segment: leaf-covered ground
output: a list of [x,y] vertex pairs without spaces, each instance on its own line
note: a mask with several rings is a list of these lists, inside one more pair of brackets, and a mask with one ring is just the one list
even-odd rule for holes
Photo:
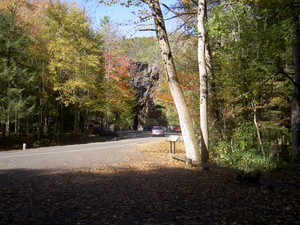
[[[118,165],[108,168],[96,168],[92,170],[56,171],[0,171],[0,179],[6,179],[9,173],[13,173],[14,179],[4,182],[0,190],[0,224],[4,225],[21,224],[73,224],[77,225],[90,224],[126,224],[130,225],[135,224],[149,225],[164,224],[168,225],[177,224],[300,224],[300,190],[279,187],[271,190],[262,185],[254,185],[237,181],[233,175],[217,171],[203,172],[197,169],[188,167],[182,162],[176,161],[170,158],[168,152],[168,143],[160,142],[154,144],[145,144],[139,147],[138,151],[144,151],[145,157],[139,162],[131,160],[131,164]],[[295,177],[293,182],[299,178]]]

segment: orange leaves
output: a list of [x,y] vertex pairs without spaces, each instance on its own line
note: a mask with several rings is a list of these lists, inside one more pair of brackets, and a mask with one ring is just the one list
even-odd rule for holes
[[131,68],[130,60],[125,57],[115,57],[110,54],[106,54],[104,55],[105,63],[105,72],[107,81],[108,81],[113,84],[113,88],[116,88],[120,90],[123,94],[125,96],[129,97],[130,95],[130,90],[131,86],[129,81],[130,77],[130,73],[129,72]]
[[104,52],[105,66],[105,73],[108,74],[110,79],[118,79],[118,77],[128,78],[129,77],[130,63],[128,59],[124,56],[125,57],[117,57],[107,51]]
[[32,35],[36,36],[38,31],[40,30],[42,26],[43,26],[41,21],[44,16],[43,16],[45,9],[45,8],[49,7],[49,3],[48,1],[36,0],[29,1],[25,0],[1,0],[0,9],[7,10],[8,10],[15,15],[18,22],[19,23],[27,27],[27,28]]
[[[180,84],[184,94],[188,99],[190,97],[188,96],[193,96],[198,95],[199,89],[199,79],[197,74],[191,73],[179,72],[177,73]],[[160,89],[159,93],[157,93],[156,97],[160,99],[160,100],[164,102],[164,105],[174,105],[173,100],[173,99],[169,90],[168,84],[166,80],[162,80],[160,84]]]

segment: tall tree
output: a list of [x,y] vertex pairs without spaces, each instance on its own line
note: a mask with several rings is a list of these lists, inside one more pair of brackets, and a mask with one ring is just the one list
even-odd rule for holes
[[49,66],[49,70],[51,74],[48,78],[57,94],[57,100],[65,106],[73,105],[75,109],[74,122],[74,131],[77,132],[79,130],[80,112],[86,113],[96,108],[95,103],[97,100],[99,85],[97,82],[101,77],[102,71],[100,45],[100,41],[90,28],[90,24],[86,16],[85,12],[73,6],[58,2],[55,7],[49,10],[49,24],[47,36],[49,40],[48,52],[51,56]]
[[[18,25],[16,11],[17,7],[11,7],[10,10],[1,10],[0,17],[0,83],[1,87],[0,96],[0,108],[1,122],[6,125],[6,132],[9,133],[10,123],[15,123],[15,133],[19,133],[19,122],[21,118],[27,118],[34,109],[34,95],[36,82],[35,75],[29,65],[28,56],[30,41],[28,34],[25,28]],[[3,133],[5,135],[5,129]]]
[[208,75],[206,59],[207,52],[206,45],[207,45],[206,40],[206,34],[205,29],[204,22],[206,11],[206,0],[199,0],[198,5],[198,14],[197,18],[198,24],[198,61],[200,81],[200,121],[201,143],[201,156],[203,162],[207,162],[208,158],[208,114],[207,116],[208,110],[208,105],[207,101],[208,95]]
[[[192,16],[197,14],[196,20],[197,22],[196,34],[198,38],[198,65],[200,85],[200,124],[201,146],[201,159],[204,163],[208,161],[208,126],[208,74],[211,73],[210,53],[208,50],[208,43],[206,40],[205,22],[205,18],[207,14],[206,9],[206,4],[207,4],[205,0],[193,1],[189,1],[181,0],[178,8],[182,8],[182,12],[178,12],[166,6],[165,6],[177,16],[181,18],[184,22],[184,27],[188,27],[190,28],[194,27],[193,23],[195,20]],[[197,10],[193,10],[197,7]]]
[[156,29],[156,32],[160,48],[165,70],[167,77],[171,93],[173,97],[178,113],[184,141],[186,152],[187,157],[199,163],[201,158],[198,147],[194,131],[192,119],[188,108],[186,103],[178,80],[176,71],[171,50],[166,29],[164,20],[159,1],[157,0],[152,0],[148,1],[144,1],[150,6]]

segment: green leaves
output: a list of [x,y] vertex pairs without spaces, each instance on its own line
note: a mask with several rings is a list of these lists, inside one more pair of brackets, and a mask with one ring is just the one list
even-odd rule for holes
[[0,122],[8,121],[11,118],[15,118],[22,119],[34,112],[35,104],[34,105],[35,97],[26,95],[30,92],[35,92],[37,84],[36,74],[32,70],[30,66],[28,53],[31,42],[25,27],[22,27],[16,23],[16,15],[6,10],[1,10],[0,17]]
[[[286,143],[278,145],[278,139],[289,139],[287,133],[278,131],[288,127],[289,123],[284,118],[288,119],[290,107],[287,99],[291,97],[292,86],[288,79],[283,79],[283,74],[277,71],[288,71],[292,61],[289,46],[289,39],[288,21],[284,19],[280,20],[276,19],[279,14],[257,7],[251,4],[245,4],[238,2],[233,2],[226,4],[221,4],[213,8],[207,25],[213,56],[213,68],[215,68],[213,81],[213,100],[220,116],[220,124],[218,129],[211,129],[215,136],[222,137],[221,145],[212,143],[216,149],[222,151],[223,142],[229,145],[224,149],[231,150],[222,155],[222,159],[236,165],[240,161],[239,166],[249,168],[258,166],[267,167],[263,165],[276,161],[275,155],[282,151],[286,151]],[[257,126],[255,132],[253,121],[257,120]],[[260,153],[260,148],[264,149],[265,156]],[[273,123],[273,132],[268,128]],[[251,107],[251,103],[255,102],[255,108]],[[249,133],[251,126],[254,130]],[[243,124],[248,124],[245,128]]]
[[84,107],[91,106],[90,102],[95,94],[96,89],[97,91],[96,82],[101,72],[101,56],[99,42],[94,34],[91,32],[90,25],[87,21],[86,14],[75,7],[67,6],[63,4],[57,4],[57,6],[49,11],[49,25],[48,32],[49,42],[48,49],[49,53],[52,57],[50,58],[49,69],[51,75],[48,79],[52,82],[53,88],[58,94],[57,100],[66,105],[67,106],[71,104],[78,104],[80,108]]

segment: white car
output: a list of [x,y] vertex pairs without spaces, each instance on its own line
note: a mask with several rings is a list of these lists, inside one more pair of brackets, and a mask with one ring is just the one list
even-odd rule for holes
[[153,138],[155,136],[160,136],[164,137],[165,133],[164,129],[159,126],[154,126],[152,129],[152,134]]

